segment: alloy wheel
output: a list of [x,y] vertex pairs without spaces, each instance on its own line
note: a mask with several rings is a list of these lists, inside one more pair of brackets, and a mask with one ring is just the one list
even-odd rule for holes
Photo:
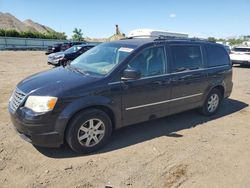
[[208,101],[207,108],[208,112],[212,113],[212,112],[216,111],[217,107],[218,109],[219,103],[219,98],[218,94],[215,93],[211,95]]
[[80,126],[77,137],[80,144],[86,147],[92,147],[99,143],[102,139],[104,136],[105,130],[105,126],[103,122],[99,119],[89,119]]

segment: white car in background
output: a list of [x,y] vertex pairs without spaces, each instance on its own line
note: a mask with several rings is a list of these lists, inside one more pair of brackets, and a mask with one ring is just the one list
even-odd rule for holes
[[230,58],[232,62],[232,64],[239,64],[246,65],[250,65],[250,47],[236,47],[232,49],[230,53]]

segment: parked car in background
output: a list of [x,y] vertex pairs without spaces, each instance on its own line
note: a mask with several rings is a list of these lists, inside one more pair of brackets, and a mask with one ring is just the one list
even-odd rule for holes
[[230,58],[232,62],[232,64],[249,65],[250,65],[250,47],[235,47],[231,50],[230,54]]
[[49,55],[48,56],[48,64],[50,64],[56,66],[61,66],[61,65],[65,66],[71,62],[73,60],[85,52],[94,47],[94,45],[88,44],[84,44],[80,45],[76,45],[62,52],[53,53]]
[[53,53],[61,51],[61,49],[62,43],[57,43],[55,44],[51,45],[53,46],[48,46],[47,50],[45,54],[47,55]]
[[52,53],[63,51],[64,51],[71,47],[75,45],[86,44],[86,42],[66,42],[62,43],[57,43],[51,46],[48,46],[47,50],[45,54],[48,55]]
[[70,48],[75,45],[87,44],[85,43],[87,42],[65,42],[67,43],[63,43],[61,47],[61,51],[64,51]]
[[9,110],[12,122],[23,138],[36,145],[50,147],[57,147],[66,142],[75,151],[81,153],[87,153],[95,151],[106,144],[114,130],[133,124],[158,118],[188,110],[198,108],[206,116],[214,115],[218,110],[223,99],[230,96],[232,89],[232,65],[228,54],[222,45],[205,41],[185,39],[163,39],[162,34],[157,38],[133,38],[100,44],[80,56],[67,66],[57,68],[31,76],[19,83],[15,89],[9,103]]

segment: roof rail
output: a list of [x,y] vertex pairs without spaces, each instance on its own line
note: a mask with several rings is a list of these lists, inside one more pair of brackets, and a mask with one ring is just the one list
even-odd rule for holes
[[175,39],[186,40],[189,38],[185,37],[181,37],[171,36],[160,35],[159,37],[154,40],[163,40],[172,39],[170,40]]
[[118,40],[122,40],[133,39],[135,37],[125,37],[120,39]]
[[211,42],[211,41],[206,40],[208,39],[194,38],[196,37],[190,38],[180,37],[170,36],[166,36],[162,35],[164,36],[160,36],[156,39],[154,41],[170,40],[183,40],[196,41]]

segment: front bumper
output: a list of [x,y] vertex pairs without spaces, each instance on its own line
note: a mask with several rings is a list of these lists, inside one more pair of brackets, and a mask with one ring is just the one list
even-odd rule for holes
[[63,144],[64,140],[63,136],[60,132],[55,129],[55,123],[52,121],[47,121],[48,117],[44,116],[44,117],[40,116],[39,118],[37,117],[33,119],[25,117],[25,113],[20,110],[16,112],[11,111],[9,107],[10,117],[12,122],[16,130],[20,136],[20,137],[34,145],[45,147],[59,147]]
[[48,60],[48,64],[56,66],[60,64],[59,62],[61,61],[58,60]]
[[49,51],[49,50],[45,52],[45,55],[49,55],[49,54],[53,53],[53,51]]

